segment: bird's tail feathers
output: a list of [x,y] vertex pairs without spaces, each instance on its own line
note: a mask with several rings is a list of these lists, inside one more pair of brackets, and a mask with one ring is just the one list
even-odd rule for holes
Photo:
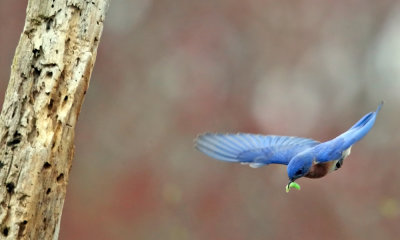
[[362,139],[371,129],[375,122],[377,114],[378,114],[384,102],[382,101],[378,106],[376,110],[376,111],[368,113],[363,117],[347,131],[339,136],[338,138],[342,138],[346,141],[345,142],[344,146],[346,149],[352,145],[356,142]]

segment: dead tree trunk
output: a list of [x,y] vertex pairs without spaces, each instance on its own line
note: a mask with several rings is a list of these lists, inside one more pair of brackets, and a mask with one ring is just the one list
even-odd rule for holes
[[94,63],[101,34],[108,0],[94,0],[90,1],[78,0],[29,0],[25,25],[13,60],[10,79],[0,118],[0,239],[57,239],[59,230],[61,216],[74,150],[74,129],[88,85]]

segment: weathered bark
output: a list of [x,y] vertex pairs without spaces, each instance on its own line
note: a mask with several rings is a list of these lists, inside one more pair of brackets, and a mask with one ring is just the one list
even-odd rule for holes
[[97,49],[103,26],[108,0],[94,0],[90,1],[76,0],[29,0],[25,25],[13,60],[10,79],[0,118],[0,239],[57,239],[68,178],[74,152],[74,130],[96,57]]

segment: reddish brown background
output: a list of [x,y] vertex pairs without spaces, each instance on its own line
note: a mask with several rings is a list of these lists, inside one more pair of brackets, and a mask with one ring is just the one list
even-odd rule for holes
[[[193,1],[183,0],[140,0],[132,1],[112,0],[107,18],[90,87],[77,126],[75,158],[62,220],[60,239],[299,239],[397,239],[400,234],[400,161],[399,156],[400,130],[400,3],[393,0],[369,1],[326,1],[306,0],[294,1],[250,0]],[[386,101],[374,128],[364,140],[357,144],[341,170],[321,180],[300,179],[302,190],[285,193],[284,188],[287,183],[286,169],[282,166],[270,166],[258,169],[215,161],[193,150],[193,138],[203,131],[244,132],[303,136],[325,141],[344,131],[366,113],[374,110],[382,98]],[[0,99],[2,103],[9,76],[11,62],[24,22],[26,1],[0,0]]]

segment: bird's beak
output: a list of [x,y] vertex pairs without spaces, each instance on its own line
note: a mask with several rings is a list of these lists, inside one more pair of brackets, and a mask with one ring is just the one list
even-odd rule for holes
[[286,192],[288,193],[290,190],[290,186],[293,181],[290,180],[288,184],[286,186]]
[[286,190],[287,194],[289,192],[291,188],[296,188],[294,189],[300,190],[300,185],[295,182],[291,180],[290,180],[288,184],[286,186]]

